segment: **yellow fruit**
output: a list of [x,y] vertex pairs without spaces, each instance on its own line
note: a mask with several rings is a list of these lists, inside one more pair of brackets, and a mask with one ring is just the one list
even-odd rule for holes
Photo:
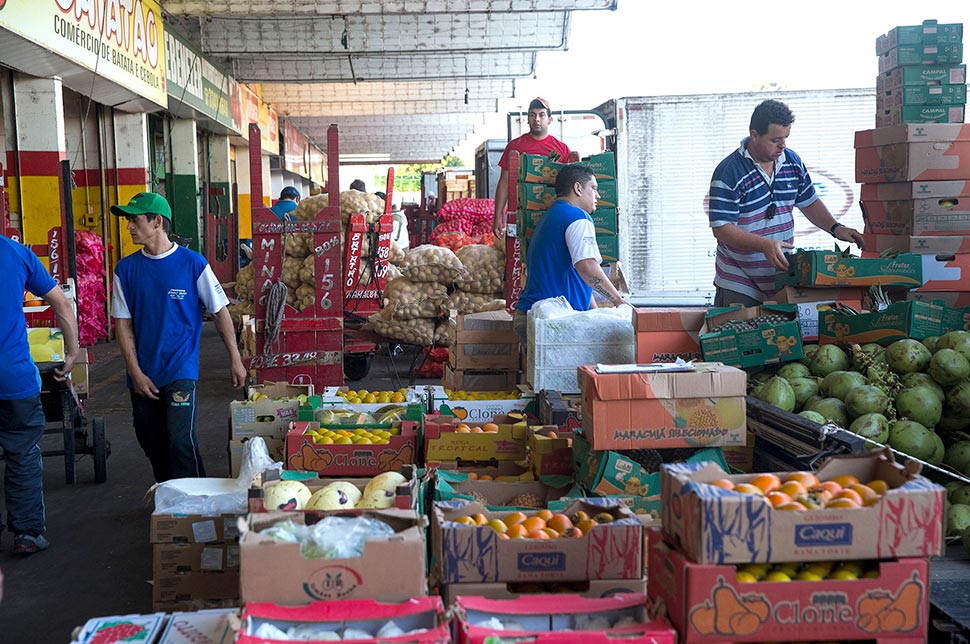
[[738,571],[736,575],[736,580],[741,583],[753,583],[757,582],[757,577],[748,572],[742,571]]
[[405,402],[406,398],[405,394],[399,393],[395,393],[390,396],[389,402],[396,403]]
[[811,570],[805,570],[800,571],[795,578],[800,581],[819,581],[823,580],[823,576],[819,575],[817,571]]
[[341,436],[341,437],[335,440],[334,441],[335,444],[351,444],[353,443],[352,439],[345,436]]
[[860,576],[852,570],[842,569],[838,569],[830,574],[827,579],[836,580],[857,580]]
[[791,577],[785,573],[780,571],[772,571],[767,574],[764,579],[765,581],[780,582],[791,582]]

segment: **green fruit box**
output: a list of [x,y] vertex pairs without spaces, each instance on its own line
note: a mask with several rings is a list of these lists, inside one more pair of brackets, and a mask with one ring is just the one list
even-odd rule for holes
[[865,453],[829,459],[816,473],[820,481],[826,481],[842,475],[852,475],[863,483],[878,479],[886,482],[889,489],[878,501],[863,507],[778,511],[762,494],[746,494],[712,485],[714,481],[726,478],[735,484],[749,482],[755,475],[730,476],[715,463],[680,463],[663,465],[661,484],[663,536],[666,541],[684,552],[687,558],[698,563],[729,563],[819,561],[838,559],[884,559],[898,557],[926,557],[942,555],[944,547],[944,488],[895,462],[888,448]]
[[789,270],[776,276],[776,286],[803,286],[820,287],[843,286],[897,286],[918,287],[922,285],[922,262],[919,255],[911,253],[904,253],[892,258],[861,258],[844,256],[841,252],[801,250],[788,256]]
[[[389,471],[400,471],[403,466],[418,463],[418,452],[420,441],[420,421],[404,420],[381,426],[367,426],[368,429],[384,428],[400,432],[389,437],[386,444],[327,444],[319,442],[314,434],[320,427],[320,423],[315,421],[296,421],[292,423],[286,436],[286,469],[315,472],[330,477],[353,477],[372,476]],[[361,428],[357,426],[331,425],[330,428]]]
[[945,306],[940,300],[932,302],[916,301],[899,302],[890,305],[883,310],[855,315],[839,313],[833,310],[821,312],[819,316],[819,344],[854,344],[876,343],[887,345],[899,339],[909,338],[920,340],[932,336],[938,336],[953,330],[964,330],[970,328],[970,311],[966,309],[956,309]]
[[571,515],[581,510],[592,516],[605,512],[613,518],[608,522],[602,521],[580,538],[535,539],[531,538],[504,539],[489,525],[465,525],[454,520],[481,512],[487,520],[499,519],[509,513],[489,511],[483,504],[458,500],[434,502],[432,515],[431,535],[434,560],[432,578],[439,583],[546,581],[581,581],[593,579],[641,579],[643,572],[643,525],[627,508],[617,505],[607,507],[592,504],[582,499],[576,499],[564,509],[564,514]]
[[549,209],[556,200],[556,192],[554,187],[538,183],[518,183],[518,207],[527,210],[538,210],[543,211]]
[[[274,511],[278,508],[266,508],[263,501],[266,493],[269,489],[283,481],[298,481],[304,484],[314,493],[339,479],[326,478],[315,472],[284,470],[280,474],[274,470],[267,470],[253,482],[248,492],[248,509],[250,513]],[[422,495],[420,489],[424,484],[416,474],[416,465],[410,464],[402,467],[400,472],[406,481],[394,489],[393,507],[416,510],[423,513],[418,501]],[[349,483],[362,491],[372,479],[372,478],[341,478],[340,481]],[[332,511],[355,512],[355,508],[349,507]]]
[[881,55],[895,47],[913,45],[930,45],[952,43],[962,43],[963,35],[963,23],[940,23],[936,20],[925,20],[919,25],[907,25],[894,27],[887,33],[876,38],[876,54]]
[[565,163],[553,161],[545,156],[524,154],[520,156],[519,175],[519,181],[529,183],[542,184],[554,186],[560,169],[565,167]]
[[915,644],[927,641],[929,609],[929,561],[925,558],[890,558],[878,562],[878,577],[817,581],[806,580],[741,582],[737,580],[735,566],[693,563],[684,553],[664,542],[658,530],[648,530],[650,544],[648,553],[648,592],[651,598],[666,608],[666,616],[677,630],[681,644],[735,642],[854,640]]
[[[704,360],[710,362],[720,362],[730,366],[745,368],[779,362],[797,360],[803,358],[803,348],[796,304],[765,304],[757,307],[742,307],[738,306],[709,309],[700,332],[700,347]],[[790,320],[776,324],[761,324],[757,329],[740,331],[733,329],[710,331],[730,320],[749,320],[772,314],[781,314]]]
[[593,172],[595,177],[599,180],[615,180],[617,176],[615,161],[615,157],[613,152],[605,152],[598,154],[590,155],[582,160],[582,164],[588,166]]
[[[459,460],[464,461],[523,461],[526,457],[527,433],[527,424],[522,414],[497,415],[487,422],[465,422],[455,416],[438,413],[426,415],[422,423],[424,442],[424,459],[429,467],[437,463]],[[464,425],[470,429],[483,429],[486,424],[495,424],[499,428],[493,433],[459,431],[459,426]]]

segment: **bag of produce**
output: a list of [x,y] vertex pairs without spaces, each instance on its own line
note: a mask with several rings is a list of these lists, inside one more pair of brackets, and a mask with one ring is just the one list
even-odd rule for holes
[[403,343],[421,346],[428,346],[433,342],[435,331],[434,320],[426,318],[419,318],[407,320],[395,320],[391,315],[391,311],[385,308],[380,312],[369,317],[368,322],[375,332],[386,337]]
[[456,282],[458,278],[464,274],[465,269],[455,253],[448,249],[432,245],[422,245],[410,251],[405,258],[400,267],[405,276],[415,282],[436,282],[448,286]]
[[471,293],[461,290],[455,290],[448,299],[447,308],[450,310],[456,310],[461,314],[477,313],[486,311],[501,310],[505,308],[505,300],[501,299],[502,293],[492,294],[487,294]]
[[297,207],[292,213],[293,218],[299,221],[310,221],[314,220],[319,212],[323,209],[328,206],[329,202],[328,194],[325,193],[317,195],[311,196],[301,200]]
[[389,282],[384,291],[384,296],[387,302],[386,307],[391,311],[393,319],[402,320],[421,318],[435,318],[446,312],[445,303],[448,299],[447,290],[444,285],[433,282],[414,282],[402,277]]
[[506,264],[505,255],[493,246],[475,244],[464,247],[457,251],[456,255],[467,271],[457,280],[458,288],[466,292],[490,294],[502,292],[504,285],[504,279]]

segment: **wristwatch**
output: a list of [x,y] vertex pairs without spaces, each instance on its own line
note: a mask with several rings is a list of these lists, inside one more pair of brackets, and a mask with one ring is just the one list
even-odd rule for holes
[[831,236],[836,237],[835,232],[838,227],[844,227],[843,224],[836,222],[829,228],[829,232]]

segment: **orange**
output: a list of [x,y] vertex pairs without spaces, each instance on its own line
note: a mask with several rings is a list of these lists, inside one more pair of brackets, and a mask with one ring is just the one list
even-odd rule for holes
[[520,524],[526,529],[527,532],[531,533],[540,529],[546,527],[546,521],[540,517],[534,516],[528,518]]
[[479,476],[476,472],[471,472],[467,474],[468,479],[471,480],[476,480],[480,477]]
[[492,519],[486,524],[490,527],[495,531],[500,534],[504,534],[508,530],[508,526],[500,519]]
[[837,483],[843,487],[847,487],[855,483],[859,483],[858,478],[852,475],[842,475],[834,477],[829,480]]
[[547,509],[540,509],[533,515],[540,518],[547,522],[553,518],[554,514],[551,510]]
[[781,481],[777,475],[770,473],[760,473],[747,482],[757,487],[765,494],[778,489],[781,487]]
[[498,538],[508,540],[512,538],[508,535],[509,534],[504,533],[498,533]]
[[487,433],[496,433],[499,431],[499,427],[497,424],[489,422],[490,423],[485,423],[482,427],[483,431]]
[[845,488],[834,495],[832,501],[844,498],[847,498],[851,500],[858,506],[863,506],[863,499],[859,493],[850,488]]
[[575,527],[582,532],[584,536],[590,532],[598,523],[591,519],[587,519],[580,522]]
[[825,481],[819,483],[814,489],[820,489],[827,490],[832,496],[838,492],[842,489],[843,485],[833,480]]
[[573,527],[572,523],[566,515],[562,514],[556,514],[547,520],[547,527],[557,531],[561,534],[567,529]]
[[867,485],[858,483],[848,486],[848,490],[855,491],[861,497],[863,504],[867,506],[878,501],[881,496],[881,494],[877,492]]
[[559,532],[550,528],[546,527],[541,529],[540,531],[545,533],[552,539],[556,539],[561,536]]
[[795,498],[803,495],[807,493],[808,489],[802,482],[791,480],[783,483],[778,491],[782,492],[792,498]]
[[502,517],[504,522],[505,522],[507,526],[511,526],[522,523],[524,521],[528,518],[526,514],[520,511],[514,511]]
[[528,538],[533,539],[549,539],[551,538],[548,533],[541,529],[537,529],[529,532],[528,534]]
[[773,507],[776,507],[784,503],[791,503],[793,498],[781,491],[772,491],[765,495],[766,497]]
[[763,495],[764,493],[762,489],[758,486],[747,483],[742,483],[735,486],[734,491],[745,494],[752,494]]
[[840,497],[829,502],[825,507],[828,509],[853,509],[862,507],[852,499],[847,497]]
[[486,474],[481,474],[483,475],[479,475],[478,480],[484,481],[488,481],[493,480],[493,476]]
[[887,482],[883,480],[875,479],[865,484],[871,489],[880,495],[884,494],[888,491],[889,487]]
[[786,482],[792,481],[800,483],[806,488],[810,488],[815,486],[820,482],[814,473],[806,471],[798,471],[796,472],[792,472],[786,475],[783,480]]
[[590,515],[586,512],[581,510],[575,513],[571,518],[574,525],[577,525],[582,522],[591,519]]
[[802,511],[807,510],[806,506],[801,503],[797,501],[793,501],[781,504],[775,507],[776,510],[783,511]]
[[510,526],[509,526],[503,536],[506,536],[510,538],[525,538],[528,536],[528,532],[522,524],[515,524]]
[[735,485],[732,481],[728,479],[723,478],[712,482],[709,484],[728,490],[734,489]]
[[564,538],[580,538],[584,536],[584,534],[579,528],[575,527],[569,527],[562,531],[561,536]]

